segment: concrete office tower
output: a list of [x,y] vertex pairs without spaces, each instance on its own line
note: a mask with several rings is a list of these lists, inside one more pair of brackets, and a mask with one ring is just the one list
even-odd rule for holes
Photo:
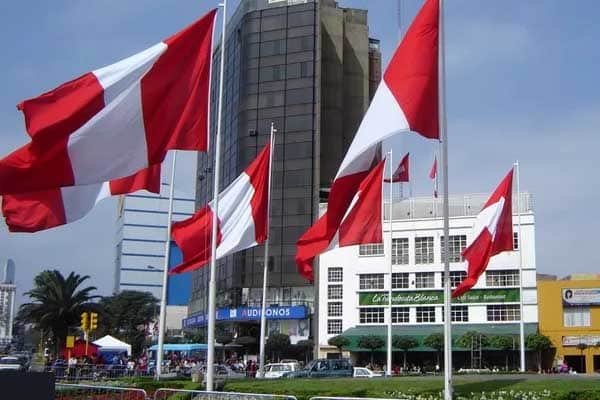
[[5,345],[11,342],[13,334],[13,327],[16,309],[15,300],[16,293],[15,276],[15,265],[14,260],[8,259],[2,262],[2,268],[0,271],[0,345]]
[[0,283],[13,284],[15,283],[15,264],[13,260],[11,259],[7,259],[3,262],[0,277]]
[[[380,53],[372,48],[377,43],[369,40],[366,10],[340,8],[333,0],[248,0],[242,2],[229,22],[226,52],[222,144],[222,171],[220,187],[224,188],[246,167],[268,140],[271,121],[277,128],[272,191],[268,301],[281,305],[302,303],[311,306],[314,299],[313,286],[298,275],[294,260],[297,239],[312,223],[318,214],[320,200],[326,200],[331,183],[368,106],[371,91],[381,73]],[[217,307],[230,307],[260,305],[264,248],[260,246],[220,260],[217,266]],[[197,207],[206,204],[212,197],[212,179],[213,153],[200,154],[198,164]],[[191,314],[204,312],[207,308],[208,268],[194,272]],[[218,101],[218,74],[213,73],[212,106]],[[221,47],[215,51],[214,71],[219,71]],[[212,140],[215,139],[216,107],[212,108]]]

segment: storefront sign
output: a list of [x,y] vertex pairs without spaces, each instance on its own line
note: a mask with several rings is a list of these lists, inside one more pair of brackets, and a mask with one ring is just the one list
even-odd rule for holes
[[562,298],[565,305],[573,306],[592,305],[600,305],[600,288],[566,288],[562,290]]
[[[216,321],[256,321],[260,320],[261,314],[261,307],[240,307],[238,308],[221,308],[216,311]],[[266,310],[266,316],[267,320],[295,320],[308,318],[308,314],[306,306],[281,306],[279,307],[268,307]],[[189,317],[182,320],[182,324],[183,328],[188,328],[201,326],[205,326],[208,322],[207,314],[201,313]]]
[[[474,289],[461,296],[451,301],[455,304],[466,303],[494,303],[515,302],[519,302],[519,289],[512,288],[510,289]],[[438,290],[432,291],[397,291],[392,293],[392,305],[398,305],[440,304],[444,303],[443,291]],[[382,305],[384,306],[388,304],[388,292],[363,292],[359,294],[359,305]]]
[[577,346],[581,344],[584,344],[588,346],[597,346],[600,342],[600,336],[562,336],[562,346]]

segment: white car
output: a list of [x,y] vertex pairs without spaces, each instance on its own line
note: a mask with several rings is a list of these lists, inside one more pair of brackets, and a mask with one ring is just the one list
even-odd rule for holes
[[286,374],[298,371],[300,368],[298,363],[273,363],[267,364],[264,368],[264,379],[273,379],[282,378]]
[[356,378],[367,378],[382,377],[384,373],[376,372],[364,367],[356,367],[354,368],[353,377]]
[[23,360],[22,360],[17,357],[7,356],[8,357],[4,357],[0,358],[0,370],[4,370],[23,371],[26,369]]

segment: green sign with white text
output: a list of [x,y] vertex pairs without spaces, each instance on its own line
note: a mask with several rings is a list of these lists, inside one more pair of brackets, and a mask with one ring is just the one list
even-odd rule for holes
[[[515,288],[507,289],[474,289],[457,298],[451,300],[453,304],[480,303],[494,303],[515,302],[519,302],[519,289]],[[439,290],[431,291],[395,291],[392,295],[392,305],[444,304],[443,291]],[[388,292],[361,292],[359,295],[359,305],[364,306],[368,305],[379,306],[384,306],[388,304]]]

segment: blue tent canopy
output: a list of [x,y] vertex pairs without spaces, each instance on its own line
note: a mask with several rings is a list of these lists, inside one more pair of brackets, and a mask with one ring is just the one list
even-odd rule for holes
[[[207,344],[164,344],[163,351],[183,351],[187,352],[194,351],[206,351],[208,348]],[[158,351],[158,345],[154,345],[150,347],[150,351]]]

